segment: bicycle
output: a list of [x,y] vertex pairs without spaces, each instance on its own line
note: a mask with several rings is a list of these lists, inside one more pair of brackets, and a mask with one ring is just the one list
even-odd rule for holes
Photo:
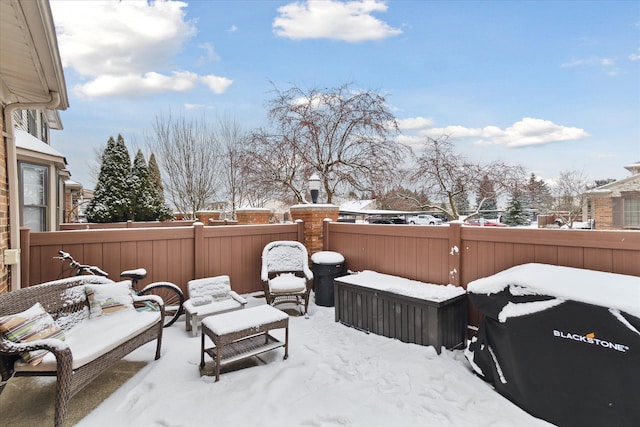
[[[146,269],[142,268],[132,270],[128,270],[121,272],[120,277],[126,279],[131,279],[133,290],[138,295],[157,295],[164,301],[165,307],[165,314],[164,327],[169,327],[178,319],[183,312],[184,295],[181,289],[173,283],[167,282],[156,282],[149,284],[139,291],[137,288],[138,281],[144,279],[147,275]],[[108,277],[108,273],[96,266],[92,266],[79,263],[68,253],[63,251],[59,251],[59,256],[54,258],[63,262],[68,261],[70,268],[75,269],[75,275],[80,275],[87,274]],[[63,266],[63,270],[59,276],[63,276],[65,271]]]

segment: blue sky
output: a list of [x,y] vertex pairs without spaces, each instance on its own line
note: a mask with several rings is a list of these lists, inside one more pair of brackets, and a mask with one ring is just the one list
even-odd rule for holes
[[142,147],[156,117],[170,113],[213,120],[230,115],[247,131],[267,124],[265,104],[272,96],[273,83],[280,89],[340,86],[350,82],[355,89],[374,90],[385,96],[403,131],[398,140],[418,149],[426,136],[450,135],[458,151],[475,162],[499,160],[519,164],[549,182],[565,170],[583,170],[591,179],[624,178],[630,174],[622,167],[640,160],[640,2],[636,1],[296,1],[106,1],[51,1],[71,106],[61,114],[65,130],[52,132],[52,145],[66,156],[73,179],[92,189],[90,166],[95,160],[95,148],[104,146],[109,137],[121,133],[131,149]]

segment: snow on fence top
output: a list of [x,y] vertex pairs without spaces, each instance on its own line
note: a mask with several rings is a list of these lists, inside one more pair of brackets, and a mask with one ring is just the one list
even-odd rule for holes
[[442,302],[455,297],[465,294],[464,288],[451,285],[440,285],[422,282],[391,275],[384,274],[369,270],[365,270],[359,273],[340,277],[338,280],[342,282],[405,296],[435,302]]
[[470,282],[467,287],[467,291],[471,293],[488,295],[500,292],[508,287],[512,293],[546,295],[606,307],[618,309],[640,318],[640,277],[577,268],[534,263],[529,263],[512,267],[496,274]]

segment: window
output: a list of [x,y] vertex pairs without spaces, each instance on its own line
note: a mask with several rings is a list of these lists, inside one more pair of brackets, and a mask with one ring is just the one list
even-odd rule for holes
[[25,163],[20,163],[20,169],[22,192],[22,213],[22,226],[30,228],[33,231],[46,231],[47,205],[47,182],[48,168],[44,166]]
[[36,111],[34,110],[28,110],[27,113],[27,132],[32,135],[38,137],[37,132],[38,130],[36,126]]
[[636,227],[640,226],[640,199],[634,198],[624,198],[624,227]]

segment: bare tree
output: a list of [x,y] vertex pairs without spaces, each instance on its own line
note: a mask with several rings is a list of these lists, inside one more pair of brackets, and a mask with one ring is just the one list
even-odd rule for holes
[[578,170],[565,170],[560,172],[557,184],[554,190],[555,200],[555,210],[564,217],[564,220],[571,229],[573,222],[577,220],[582,215],[583,207],[586,201],[586,193],[589,188],[589,181],[585,172]]
[[215,134],[203,117],[199,120],[188,121],[184,117],[174,118],[170,115],[167,117],[157,116],[153,125],[153,136],[147,138],[150,151],[154,153],[161,168],[165,184],[165,190],[174,206],[180,213],[193,217],[196,212],[206,207],[207,202],[213,201],[217,194],[221,162],[220,147]]
[[353,191],[370,191],[378,181],[388,178],[402,161],[402,154],[405,149],[390,138],[398,132],[396,119],[389,110],[383,96],[370,91],[354,91],[346,84],[337,88],[303,90],[297,87],[282,91],[275,89],[275,97],[269,102],[269,113],[272,129],[254,132],[251,139],[252,145],[250,154],[256,163],[254,171],[262,173],[263,184],[272,183],[269,190],[277,192],[288,191],[300,202],[304,202],[308,177],[314,172],[320,176],[327,203],[331,203],[335,194]]
[[292,143],[287,137],[280,135],[273,135],[262,129],[253,132],[247,141],[247,148],[244,155],[242,164],[246,172],[246,177],[254,184],[254,188],[260,191],[255,194],[244,194],[252,199],[256,206],[261,206],[260,202],[264,203],[271,196],[282,200],[293,196],[296,203],[306,203],[305,193],[306,183],[306,178],[311,175],[311,168],[306,162],[297,145]]
[[455,151],[447,136],[436,139],[428,138],[425,142],[424,150],[416,160],[416,166],[410,177],[417,191],[421,192],[426,200],[407,195],[407,198],[412,199],[420,210],[434,210],[439,211],[454,219],[462,218],[463,214],[460,210],[462,203],[461,196],[468,202],[468,194],[476,191],[482,181],[488,180],[493,184],[492,194],[485,193],[477,201],[476,210],[466,217],[472,217],[478,215],[486,201],[491,198],[497,198],[506,191],[510,189],[513,184],[521,181],[524,175],[523,170],[520,166],[513,166],[500,162],[492,162],[485,165],[471,162]]
[[243,164],[243,153],[245,149],[245,139],[240,124],[232,117],[226,115],[219,118],[215,130],[216,137],[219,142],[221,150],[223,167],[220,176],[223,191],[230,205],[231,209],[232,218],[236,218],[236,209],[249,199],[250,189],[249,185],[250,183],[246,177],[246,170]]

